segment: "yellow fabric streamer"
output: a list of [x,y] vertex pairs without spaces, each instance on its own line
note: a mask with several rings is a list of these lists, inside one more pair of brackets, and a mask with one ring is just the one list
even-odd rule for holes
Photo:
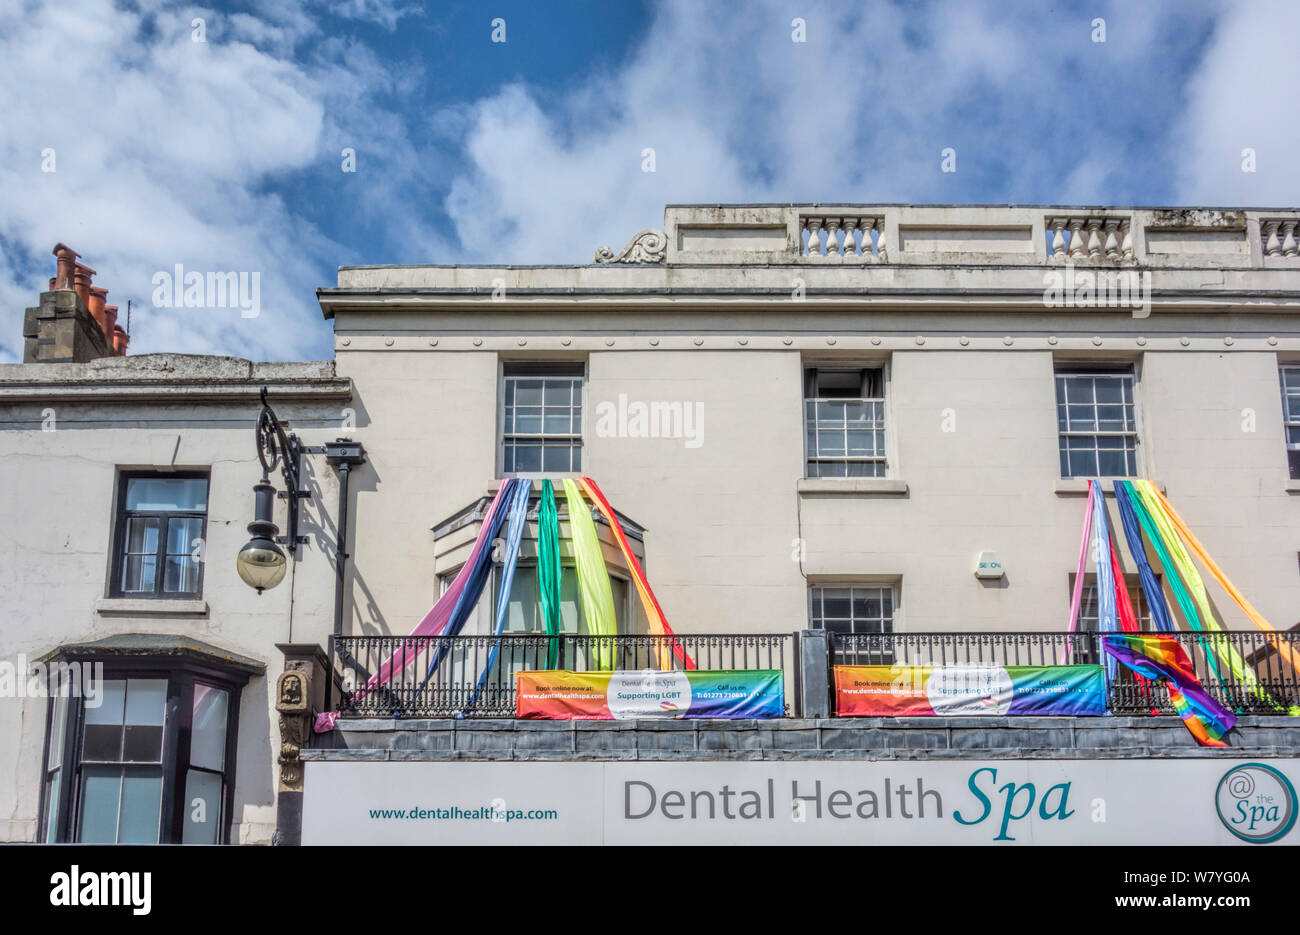
[[[582,494],[573,480],[567,478],[563,480],[582,609],[590,633],[600,636],[614,636],[617,630],[616,617],[610,580],[593,520]],[[614,640],[598,639],[596,643],[597,666],[601,670],[612,670],[614,662]]]
[[[1138,482],[1147,484],[1164,514],[1185,540],[1210,573],[1258,629],[1265,632],[1279,632],[1277,628],[1253,607],[1222,571],[1161,492],[1147,482]],[[1300,675],[1300,654],[1288,641],[1279,640],[1276,645],[1277,650],[1290,664],[1295,671]]]
[[[1136,484],[1143,501],[1167,544],[1172,558],[1203,618],[1207,629],[1217,631],[1224,629],[1214,616],[1203,580],[1188,554],[1181,538],[1176,534],[1167,509],[1169,503],[1150,480],[1138,480]],[[1239,682],[1263,700],[1264,696],[1254,672],[1247,664],[1235,647],[1224,640],[1208,636],[1206,642],[1220,662],[1224,663]]]

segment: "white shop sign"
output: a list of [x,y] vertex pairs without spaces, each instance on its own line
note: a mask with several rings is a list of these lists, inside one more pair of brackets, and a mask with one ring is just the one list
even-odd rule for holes
[[627,762],[519,762],[313,761],[306,764],[302,843],[307,844],[1109,844],[1296,844],[1300,760],[1292,758],[1252,762],[1215,759],[811,762],[725,761]]

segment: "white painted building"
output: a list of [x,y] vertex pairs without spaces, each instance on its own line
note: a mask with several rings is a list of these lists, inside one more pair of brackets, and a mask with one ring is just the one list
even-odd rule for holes
[[[1295,211],[984,206],[669,206],[663,227],[577,267],[349,267],[317,295],[336,336],[334,362],[278,364],[167,355],[33,362],[0,367],[0,592],[5,608],[0,660],[96,659],[105,663],[106,705],[82,718],[35,697],[0,704],[0,746],[14,753],[0,788],[0,839],[211,839],[266,844],[276,827],[277,713],[269,684],[284,666],[277,644],[326,643],[333,626],[338,479],[321,454],[304,458],[310,490],[299,532],[307,538],[282,585],[259,596],[234,574],[261,469],[253,445],[260,387],[307,446],[347,436],[363,444],[368,458],[351,476],[343,633],[407,634],[463,561],[478,520],[473,509],[507,474],[593,476],[623,516],[660,602],[675,631],[717,633],[1064,630],[1089,475],[1130,476],[1155,480],[1252,603],[1281,629],[1300,618],[1300,274]],[[622,561],[606,541],[626,632],[644,628]],[[531,592],[520,584],[512,626],[529,626]],[[1233,604],[1216,605],[1227,628],[1249,627]],[[975,577],[982,553],[1001,563],[1002,577]],[[219,819],[194,820],[195,789]],[[487,633],[486,611],[470,626]]]

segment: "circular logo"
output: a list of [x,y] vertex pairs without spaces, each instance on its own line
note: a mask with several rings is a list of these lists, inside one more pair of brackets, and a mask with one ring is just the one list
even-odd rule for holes
[[607,700],[610,711],[615,719],[642,718],[673,718],[685,713],[690,706],[691,688],[685,672],[649,670],[639,671],[627,670],[612,672],[607,692]]
[[1006,715],[1009,711],[1014,692],[1012,681],[1005,668],[990,666],[936,666],[931,672],[925,686],[928,700],[936,715]]
[[1259,763],[1247,763],[1232,769],[1221,778],[1216,791],[1216,809],[1221,822],[1236,837],[1251,843],[1268,843],[1284,837],[1296,823],[1298,807],[1296,790],[1286,775],[1274,767]]

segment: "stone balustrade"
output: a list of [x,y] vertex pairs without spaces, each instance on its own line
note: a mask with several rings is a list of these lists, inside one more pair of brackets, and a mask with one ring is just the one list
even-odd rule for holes
[[1263,255],[1267,257],[1296,257],[1298,252],[1296,234],[1298,222],[1296,218],[1262,218],[1260,222],[1260,236]]
[[1057,262],[1069,261],[1078,264],[1108,262],[1112,263],[1133,262],[1135,258],[1131,216],[1076,216],[1056,215],[1045,218],[1045,222],[1049,237],[1048,249],[1050,259]]
[[799,219],[801,255],[814,259],[821,258],[828,259],[841,258],[849,260],[888,262],[887,236],[883,217],[868,215],[831,216],[815,214],[800,214]]

